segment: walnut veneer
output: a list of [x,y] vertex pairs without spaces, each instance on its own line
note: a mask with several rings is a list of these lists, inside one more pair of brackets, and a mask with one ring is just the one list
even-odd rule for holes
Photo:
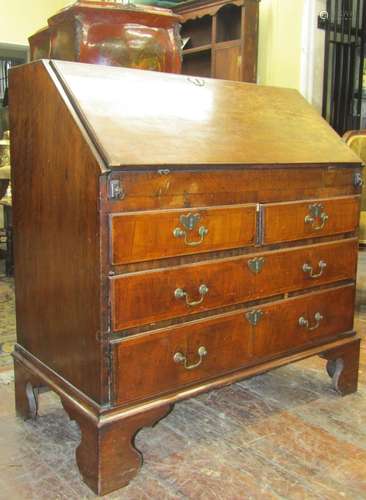
[[37,416],[39,388],[46,386],[59,394],[66,412],[80,424],[82,436],[76,458],[84,480],[97,494],[105,494],[126,485],[140,469],[142,458],[132,443],[138,430],[163,418],[177,401],[313,355],[324,357],[335,388],[343,395],[357,390],[359,340],[353,329],[361,166],[360,161],[296,91],[243,84],[75,63],[43,60],[13,69],[10,74],[17,324],[18,341],[14,351],[17,413],[24,418]]

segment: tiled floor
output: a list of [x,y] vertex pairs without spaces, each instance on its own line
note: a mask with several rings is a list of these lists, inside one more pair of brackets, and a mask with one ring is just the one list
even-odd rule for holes
[[[140,474],[128,487],[104,498],[119,499],[222,499],[226,500],[247,499],[366,499],[366,345],[362,345],[359,392],[341,399],[330,387],[330,380],[324,371],[324,361],[318,358],[303,361],[176,405],[174,411],[153,429],[143,429],[136,438],[137,446],[144,454],[145,462]],[[81,482],[74,459],[74,451],[80,438],[77,425],[69,421],[55,396],[50,393],[41,396],[41,412],[37,421],[23,422],[15,418],[13,406],[13,385],[0,385],[0,499],[74,499],[95,498],[89,489]],[[358,287],[358,312],[355,324],[362,336],[366,338],[366,252],[360,256]]]

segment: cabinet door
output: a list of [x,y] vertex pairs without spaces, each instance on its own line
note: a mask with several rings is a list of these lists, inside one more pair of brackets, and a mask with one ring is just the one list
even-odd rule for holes
[[241,80],[241,57],[240,53],[241,51],[240,46],[229,46],[231,47],[219,48],[215,48],[213,57],[215,58],[214,65],[214,77],[220,79],[239,81]]

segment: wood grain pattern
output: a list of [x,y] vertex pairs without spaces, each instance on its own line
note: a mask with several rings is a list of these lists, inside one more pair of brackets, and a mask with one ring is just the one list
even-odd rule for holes
[[[178,4],[174,9],[174,12],[179,13],[181,17],[184,22],[188,20],[199,18],[209,15],[214,16],[220,8],[227,4],[229,2],[226,0],[189,0],[186,2]],[[245,8],[252,3],[258,4],[260,0],[231,0],[229,3],[238,6],[245,6]]]
[[[102,400],[100,372],[94,368],[101,363],[101,345],[98,340],[100,329],[100,279],[98,262],[99,254],[98,179],[100,168],[88,144],[83,138],[73,118],[70,114],[44,63],[39,62],[16,68],[10,75],[10,108],[13,188],[15,277],[18,342],[33,354],[98,402]],[[91,308],[85,315],[85,303]]]
[[[342,233],[353,232],[358,228],[359,222],[360,200],[360,196],[329,199],[310,200],[302,202],[271,204],[266,205],[264,209],[264,231],[263,244],[269,244],[311,238]],[[313,225],[305,222],[305,218],[310,214],[310,207],[315,204],[321,204],[323,208],[322,211],[328,215],[328,219],[323,228],[318,230],[314,229]],[[317,226],[321,225],[321,221],[317,219],[314,225]]]
[[79,469],[84,481],[96,494],[102,496],[127,485],[138,472],[142,465],[142,454],[135,448],[134,441],[136,435],[141,428],[154,425],[171,411],[171,405],[166,405],[150,410],[146,410],[133,417],[121,418],[112,423],[102,424],[92,421],[63,401],[64,408],[68,413],[71,419],[76,420],[80,427],[81,433],[81,441],[76,451],[76,458]]
[[322,357],[328,360],[327,366],[327,370],[332,379],[334,389],[343,396],[357,392],[359,367],[360,347],[360,338],[356,339],[344,346],[323,353]]
[[[357,261],[357,239],[344,241],[237,257],[193,264],[128,274],[111,278],[112,329],[116,331],[141,325],[152,324],[165,319],[190,315],[216,308],[303,289],[355,278]],[[179,287],[188,293],[190,301],[200,299],[199,288],[203,283],[209,288],[201,304],[189,308],[184,298],[177,299],[173,293]],[[257,274],[252,272],[247,263],[255,258],[264,258],[263,269]],[[308,264],[313,267],[313,274],[319,273],[319,261],[325,262],[326,266],[320,277],[313,279],[308,272],[304,272],[303,265]]]
[[[353,356],[347,355],[347,362],[352,363],[357,368],[358,363],[357,348],[358,338],[352,337],[338,340],[266,362],[254,366],[250,366],[216,379],[207,381],[155,399],[151,401],[138,404],[131,408],[105,409],[104,414],[98,418],[89,417],[80,401],[67,395],[67,400],[62,398],[62,403],[72,419],[78,421],[83,429],[84,439],[88,434],[86,421],[94,420],[94,426],[90,429],[91,439],[89,446],[83,443],[85,460],[83,467],[89,473],[93,471],[93,463],[97,480],[89,476],[89,485],[96,485],[95,492],[101,491],[112,485],[116,487],[128,478],[128,471],[136,472],[138,463],[135,459],[141,459],[133,449],[134,444],[129,437],[130,431],[136,430],[142,425],[151,425],[157,419],[164,415],[164,407],[167,412],[174,402],[197,395],[205,391],[219,387],[277,367],[307,357],[325,352],[330,355],[333,350],[335,356],[341,352],[346,353],[350,346]],[[293,392],[293,381],[287,380],[281,390]],[[42,374],[36,374],[40,384],[44,385],[47,381]],[[37,425],[38,431],[42,429],[46,423],[42,418]],[[33,366],[25,377],[28,379],[34,377]],[[270,384],[275,389],[275,381],[279,379],[276,376]],[[239,401],[238,407],[239,415],[243,408]],[[107,473],[109,469],[114,471],[115,477]],[[95,435],[100,439],[100,445],[96,442]],[[318,394],[327,390],[323,386]],[[146,412],[146,418],[142,417],[141,412]],[[210,404],[210,416],[214,415]],[[301,387],[297,383],[297,389],[301,391]],[[287,440],[285,434],[282,440]]]
[[[112,264],[119,264],[157,259],[172,256],[190,254],[244,246],[251,246],[255,244],[256,220],[256,205],[241,205],[226,207],[198,208],[191,212],[184,209],[159,211],[114,214],[110,216]],[[196,246],[188,246],[182,237],[177,238],[172,234],[176,227],[186,231],[189,243],[200,241],[199,229],[202,225],[208,230],[208,234],[204,236],[202,243]],[[201,217],[192,230],[188,230],[182,223],[180,218],[191,213]]]
[[[348,331],[352,330],[353,321],[354,285],[332,289],[274,303],[259,307],[264,316],[254,328],[244,316],[251,310],[242,310],[182,325],[120,341],[114,348],[116,399],[121,404],[148,397],[214,377],[236,369],[265,357],[272,357],[286,351],[310,345]],[[199,361],[198,350],[200,346],[204,346],[208,353],[197,368],[189,370],[174,362],[174,355],[178,352],[185,354],[191,364]],[[298,321],[302,315],[312,321],[316,312],[320,312],[324,318],[317,329],[311,332],[299,326]],[[145,366],[143,371],[134,369],[137,361]]]
[[354,186],[354,174],[361,170],[347,167],[322,166],[303,168],[276,168],[270,165],[241,169],[228,166],[223,169],[215,169],[177,170],[163,168],[149,171],[113,172],[109,180],[119,180],[124,193],[123,200],[109,200],[106,192],[102,201],[105,209],[115,212],[156,209],[226,205],[248,203],[262,203],[279,202],[360,194],[362,188]]
[[53,65],[67,89],[73,104],[82,118],[100,153],[110,167],[158,165],[162,168],[172,165],[195,167],[210,164],[230,164],[248,165],[259,164],[336,164],[345,163],[360,165],[360,159],[346,146],[335,132],[297,91],[238,82],[223,81],[202,78],[198,85],[194,78],[187,76],[104,66],[73,63],[65,61],[54,61]]
[[[11,70],[10,92],[14,181],[15,255],[18,342],[14,349],[17,411],[25,419],[37,413],[36,387],[46,385],[60,396],[65,408],[81,427],[82,439],[76,456],[83,476],[96,493],[105,494],[127,483],[139,469],[142,460],[132,443],[136,431],[166,415],[172,403],[309,356],[323,353],[336,363],[337,388],[343,393],[355,391],[358,362],[353,324],[358,214],[361,187],[354,184],[354,174],[361,172],[360,162],[307,104],[293,91],[163,75],[94,66],[42,61]],[[193,319],[176,288],[181,288],[196,302],[198,286],[204,283],[209,288]],[[323,229],[316,231],[304,222],[312,203],[328,213]],[[121,179],[122,197],[117,201],[110,199],[109,180]],[[264,257],[263,267],[257,274],[248,269],[248,259]],[[306,264],[319,274],[321,259],[327,264],[320,276],[311,280]]]
[[257,70],[258,48],[259,11],[258,2],[255,0],[246,3],[244,7],[243,32],[244,33],[243,42],[244,50],[242,60],[242,81],[257,83]]
[[215,77],[220,79],[240,81],[241,71],[241,58],[240,41],[239,43],[235,43],[231,46],[223,48],[215,48],[213,55],[215,59]]
[[14,373],[15,395],[15,407],[17,416],[25,420],[37,417],[38,411],[38,391],[42,384],[39,378],[38,378],[28,371],[25,368],[22,364],[15,360],[14,361]]

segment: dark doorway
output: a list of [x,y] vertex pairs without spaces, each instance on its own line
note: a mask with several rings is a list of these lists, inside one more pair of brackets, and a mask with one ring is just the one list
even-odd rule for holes
[[322,115],[341,136],[347,130],[366,127],[366,91],[363,97],[363,86],[364,60],[365,54],[366,0],[327,0],[327,10],[321,13],[319,17],[319,27],[325,29],[325,48]]

